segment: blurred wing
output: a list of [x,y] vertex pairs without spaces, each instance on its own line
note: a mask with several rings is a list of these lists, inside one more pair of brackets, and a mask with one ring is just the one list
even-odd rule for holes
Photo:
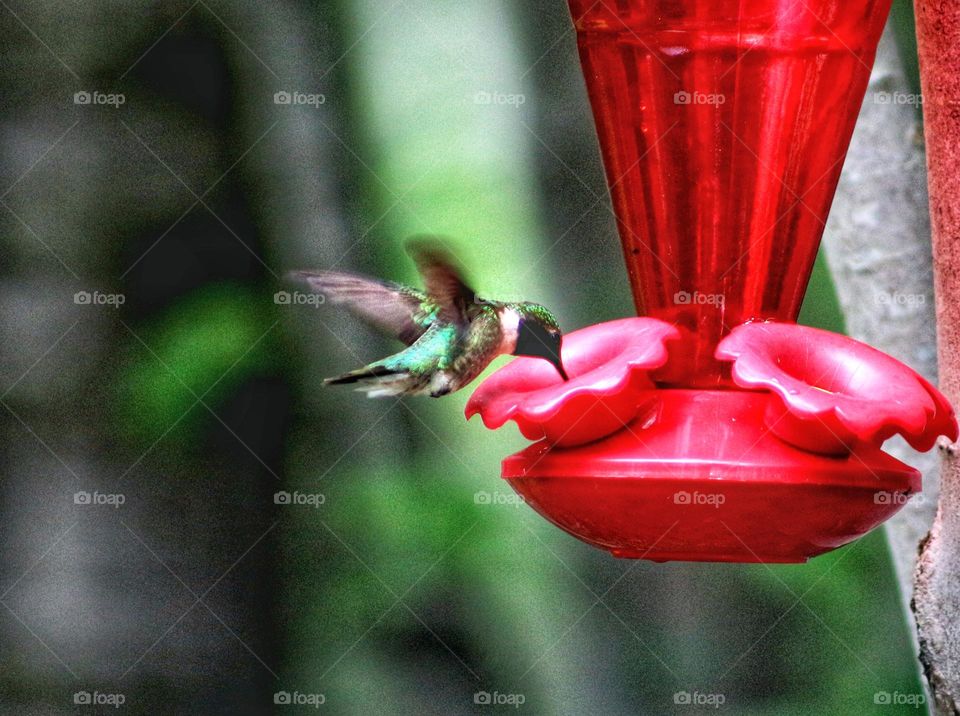
[[298,271],[290,273],[290,278],[306,282],[312,290],[322,295],[332,304],[344,306],[354,315],[376,329],[409,345],[416,341],[424,332],[429,322],[429,313],[425,308],[426,295],[412,288],[347,273]]
[[468,310],[475,304],[476,294],[463,278],[463,272],[458,261],[438,240],[428,237],[410,239],[406,246],[408,252],[415,262],[424,282],[427,295],[431,301],[438,305],[445,320],[462,324],[466,323]]

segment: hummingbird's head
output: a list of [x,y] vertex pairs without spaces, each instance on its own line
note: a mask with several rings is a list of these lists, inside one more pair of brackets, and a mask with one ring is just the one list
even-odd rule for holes
[[512,306],[518,317],[516,329],[516,344],[512,355],[538,357],[546,360],[555,366],[563,380],[569,380],[561,360],[562,332],[556,320],[549,310],[538,304],[524,302]]

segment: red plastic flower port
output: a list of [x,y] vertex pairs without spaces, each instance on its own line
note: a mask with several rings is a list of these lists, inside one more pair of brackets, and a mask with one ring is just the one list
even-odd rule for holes
[[716,355],[719,360],[732,361],[732,376],[736,384],[744,388],[769,390],[772,394],[766,409],[765,422],[770,431],[786,442],[806,450],[823,454],[845,454],[859,441],[878,445],[898,432],[917,450],[929,450],[941,434],[957,440],[958,426],[952,409],[942,394],[914,371],[891,357],[869,346],[844,336],[806,326],[769,322],[746,324],[738,327],[719,344]]
[[553,366],[541,359],[520,357],[494,373],[478,387],[466,405],[467,419],[479,412],[486,428],[497,429],[510,420],[514,420],[525,437],[532,440],[546,439],[552,444],[567,446],[588,443],[620,430],[658,398],[648,372],[664,365],[669,357],[664,341],[680,338],[675,326],[650,318],[628,318],[590,326],[565,336],[562,345],[562,361],[571,380],[564,382]]

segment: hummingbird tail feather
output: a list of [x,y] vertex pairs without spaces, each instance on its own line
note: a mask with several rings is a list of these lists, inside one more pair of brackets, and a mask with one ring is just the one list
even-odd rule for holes
[[324,379],[324,385],[333,385],[350,384],[370,380],[376,380],[397,375],[398,371],[381,366],[371,366],[348,372],[339,376]]
[[359,369],[336,377],[325,379],[324,384],[329,385],[355,384],[357,391],[366,392],[367,396],[372,398],[383,397],[396,397],[407,393],[411,387],[411,375],[407,372],[374,365]]

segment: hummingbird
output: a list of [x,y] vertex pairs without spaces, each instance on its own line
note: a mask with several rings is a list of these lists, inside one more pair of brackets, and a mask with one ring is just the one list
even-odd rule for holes
[[455,258],[437,241],[427,238],[408,240],[406,249],[416,266],[424,285],[424,290],[344,272],[328,271],[294,271],[289,278],[302,281],[333,304],[343,306],[355,316],[377,330],[404,343],[407,347],[399,352],[355,370],[324,380],[327,385],[354,384],[370,397],[421,395],[440,397],[456,391],[470,383],[500,354],[538,357],[551,362],[563,380],[569,380],[561,361],[562,334],[557,321],[546,307],[531,302],[502,302],[479,298],[463,277],[464,273]]

